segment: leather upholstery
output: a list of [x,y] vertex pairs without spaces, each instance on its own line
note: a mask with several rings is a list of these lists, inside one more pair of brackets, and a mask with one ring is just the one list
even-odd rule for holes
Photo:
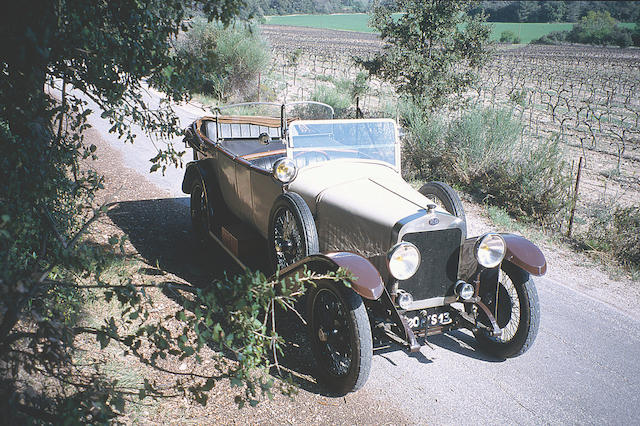
[[271,155],[257,158],[250,160],[250,163],[255,166],[268,171],[272,171],[275,161],[285,156],[285,154],[274,154],[276,155]]

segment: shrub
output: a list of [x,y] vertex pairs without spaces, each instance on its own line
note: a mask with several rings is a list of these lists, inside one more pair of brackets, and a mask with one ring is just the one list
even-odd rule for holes
[[514,32],[510,30],[506,30],[501,33],[499,42],[504,43],[517,44],[521,43],[521,38]]
[[638,267],[640,266],[640,205],[636,205],[629,207],[618,207],[615,212],[612,225],[615,232],[610,235],[613,239],[613,246],[615,255],[625,263]]
[[488,171],[486,176],[481,176],[478,181],[479,191],[493,204],[501,206],[511,214],[522,219],[559,227],[563,220],[569,200],[570,182],[558,140],[556,139],[524,149],[523,155],[516,155],[497,163],[494,168]]
[[345,117],[348,109],[351,105],[351,100],[348,94],[346,94],[338,88],[331,86],[318,86],[311,96],[311,100],[328,104],[334,108],[336,118]]
[[614,206],[607,203],[600,203],[590,209],[590,224],[586,233],[581,234],[577,237],[589,249],[610,253],[624,265],[636,268],[640,268],[640,204],[628,207]]
[[468,185],[475,179],[490,170],[504,159],[513,155],[521,129],[520,123],[512,118],[510,111],[502,109],[476,108],[464,114],[450,125],[445,141],[451,155],[455,155],[459,178]]
[[257,77],[259,72],[267,66],[269,59],[269,55],[266,44],[261,38],[256,28],[246,25],[237,24],[226,28],[216,22],[208,22],[203,19],[195,19],[192,28],[177,42],[176,53],[179,57],[193,61],[200,65],[191,71],[196,77],[191,90],[207,95],[211,95],[220,100],[227,100],[234,97],[244,100],[254,97],[257,92]]
[[640,47],[640,15],[639,13],[636,17],[635,22],[635,27],[631,34],[633,45],[636,46]]
[[435,116],[426,118],[414,107],[403,105],[401,111],[403,122],[407,132],[404,147],[404,173],[408,179],[441,180],[457,185],[478,198],[502,207],[512,215],[558,227],[568,204],[569,183],[561,151],[557,140],[530,146],[523,145],[519,140],[522,125],[513,118],[510,111],[487,108],[478,108],[466,111],[447,126],[442,118]]
[[509,98],[509,100],[515,104],[519,105],[524,108],[526,106],[527,98],[527,90],[523,88],[522,90],[514,90],[510,93]]
[[612,32],[611,37],[610,44],[614,44],[622,48],[625,48],[633,45],[632,33],[629,29],[616,27],[616,29]]
[[531,41],[531,44],[554,45],[561,44],[565,42],[570,31],[553,31],[537,39]]
[[608,11],[603,11],[597,12],[593,11],[589,11],[587,15],[581,18],[579,22],[575,24],[568,34],[568,40],[577,43],[606,45],[616,27],[616,20],[612,17]]
[[587,15],[581,18],[579,22],[575,24],[567,36],[567,40],[577,43],[600,45],[616,45],[620,47],[627,47],[633,44],[632,36],[634,32],[629,29],[619,27],[615,19],[606,11],[596,12],[590,11]]

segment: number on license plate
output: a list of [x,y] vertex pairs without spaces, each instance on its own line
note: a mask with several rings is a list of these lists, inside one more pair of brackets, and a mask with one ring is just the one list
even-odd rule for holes
[[410,328],[426,328],[430,327],[446,325],[452,323],[453,321],[449,312],[435,312],[433,313],[427,313],[427,315],[423,316],[417,314],[410,316],[405,317],[407,321]]

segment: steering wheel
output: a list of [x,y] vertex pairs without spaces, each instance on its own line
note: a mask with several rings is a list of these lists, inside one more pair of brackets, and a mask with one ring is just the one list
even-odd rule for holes
[[[296,161],[296,163],[301,160],[305,162],[304,167],[314,162],[329,161],[330,159],[329,155],[326,152],[318,150],[310,150],[308,151],[304,151],[298,152],[294,154],[294,158]],[[311,157],[306,160],[302,159],[305,157]],[[322,157],[322,159],[318,160],[318,156]]]

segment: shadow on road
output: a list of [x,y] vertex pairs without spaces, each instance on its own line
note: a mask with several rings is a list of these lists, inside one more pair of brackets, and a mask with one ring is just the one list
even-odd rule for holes
[[[131,243],[146,262],[159,268],[142,268],[141,273],[161,274],[161,270],[173,274],[198,287],[203,287],[218,279],[223,278],[225,274],[231,275],[243,272],[223,249],[213,242],[204,246],[195,237],[192,231],[189,208],[189,198],[180,198],[139,200],[114,203],[107,213],[110,219],[127,234]],[[276,319],[278,332],[284,340],[283,353],[278,358],[279,363],[285,373],[290,372],[298,386],[308,391],[326,395],[321,387],[315,383],[312,377],[314,365],[305,327],[295,314],[287,312],[280,312]],[[182,296],[176,291],[164,291],[167,297],[179,303]],[[263,263],[265,259],[242,259],[250,268]]]
[[505,360],[494,357],[481,351],[474,337],[460,330],[455,330],[444,334],[432,336],[428,340],[430,344],[434,345],[447,350],[472,358],[488,362],[502,362]]
[[110,219],[129,236],[129,240],[143,258],[151,265],[155,265],[165,271],[176,275],[197,286],[206,285],[212,281],[223,277],[226,270],[229,274],[241,272],[240,270],[224,251],[213,244],[205,248],[194,238],[191,227],[188,198],[155,199],[130,201],[114,203],[107,213]]

